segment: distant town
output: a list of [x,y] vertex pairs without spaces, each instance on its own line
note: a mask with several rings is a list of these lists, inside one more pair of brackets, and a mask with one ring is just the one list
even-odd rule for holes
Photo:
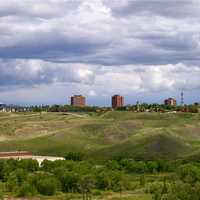
[[189,104],[191,105],[184,104],[183,95],[183,93],[181,93],[181,101],[179,105],[177,104],[177,100],[174,98],[170,97],[164,100],[162,104],[153,103],[155,104],[139,103],[141,102],[137,101],[136,104],[130,105],[126,105],[124,100],[124,96],[122,96],[118,94],[113,95],[111,98],[111,105],[110,107],[106,107],[92,106],[87,105],[86,97],[82,95],[75,95],[70,97],[70,106],[69,104],[65,105],[47,105],[25,106],[9,105],[2,103],[0,103],[0,112],[12,112],[10,113],[19,112],[40,112],[44,111],[49,112],[79,112],[83,111],[88,112],[100,112],[110,110],[119,110],[123,111],[123,110],[139,112],[193,112],[195,113],[200,112],[200,105],[199,103]]

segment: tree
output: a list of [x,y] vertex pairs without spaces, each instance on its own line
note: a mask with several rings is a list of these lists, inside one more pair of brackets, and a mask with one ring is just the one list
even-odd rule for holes
[[125,174],[121,171],[116,170],[112,172],[111,175],[112,180],[111,184],[112,188],[113,191],[121,193],[120,194],[120,199],[122,195],[122,191],[126,188],[127,182],[125,176]]
[[80,152],[69,152],[65,157],[66,160],[81,161],[83,160],[84,154]]
[[82,176],[79,182],[79,186],[80,190],[81,191],[83,196],[83,200],[88,200],[92,198],[91,196],[91,192],[95,185],[95,181],[93,176],[89,175],[84,175],[86,176]]
[[78,184],[80,179],[79,175],[73,172],[67,172],[69,171],[65,172],[64,171],[63,175],[60,180],[61,181],[62,189],[65,192],[71,192],[78,191]]
[[48,172],[51,172],[53,169],[54,162],[48,160],[44,160],[41,164],[41,169]]
[[26,169],[28,171],[33,172],[38,170],[39,169],[39,165],[37,160],[29,159],[23,159],[18,162],[18,167],[21,168]]
[[99,189],[103,190],[107,189],[111,189],[111,180],[112,182],[108,169],[103,168],[105,169],[99,170],[96,172],[95,180],[96,178],[96,187]]
[[128,172],[139,173],[145,173],[147,171],[147,167],[145,163],[146,162],[141,161],[137,162],[135,161],[131,161],[126,167],[126,168]]

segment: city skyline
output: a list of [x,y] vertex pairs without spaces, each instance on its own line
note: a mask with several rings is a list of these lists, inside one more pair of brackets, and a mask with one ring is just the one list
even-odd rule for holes
[[[111,107],[114,109],[115,109],[126,106],[142,104],[146,103],[148,104],[147,102],[142,102],[138,101],[129,103],[126,102],[126,98],[123,96],[119,94],[112,94],[114,95],[110,96],[110,105],[104,105],[107,107]],[[100,106],[98,105],[94,105],[88,104],[88,96],[85,96],[81,94],[75,94],[71,96],[70,96],[68,100],[68,101],[65,102],[65,105],[78,106],[76,107],[93,106]],[[181,92],[180,104],[178,101],[178,100],[172,97],[169,97],[165,99],[164,98],[162,102],[155,102],[149,103],[152,104],[166,105],[175,106],[179,106],[190,105],[188,104],[184,104],[183,101],[183,92]],[[8,104],[1,102],[0,101],[0,105],[13,106],[18,106],[13,104]],[[194,102],[191,104],[199,104],[199,102]],[[37,105],[33,105],[36,106],[40,106],[39,104]],[[55,105],[57,104],[52,104]]]
[[[27,106],[36,105],[53,105],[58,104],[62,105],[69,104],[67,105],[72,104],[72,97],[81,96],[83,96],[85,99],[85,104],[89,106],[111,106],[112,108],[112,97],[116,95],[119,95],[123,97],[123,104],[126,105],[133,105],[138,103],[136,102],[154,104],[163,104],[166,99],[174,98],[176,101],[177,105],[182,105],[182,97],[180,92],[179,96],[174,96],[170,94],[167,97],[166,95],[162,97],[161,95],[159,99],[155,99],[154,96],[151,96],[151,100],[150,101],[146,100],[149,99],[148,97],[144,98],[144,96],[139,96],[139,95],[135,97],[134,98],[128,95],[112,94],[111,96],[107,96],[103,95],[99,100],[100,103],[97,102],[96,104],[92,102],[91,96],[86,94],[86,95],[79,93],[76,94],[70,95],[66,97],[67,96],[65,96],[57,102],[52,101],[51,103],[42,103],[38,101],[38,103],[27,103],[25,100],[24,103],[13,103],[16,102],[12,100],[10,101],[4,101],[6,102],[0,101],[0,104],[15,105]],[[190,99],[190,96],[186,95],[187,98],[185,102],[183,103],[188,104],[192,104],[200,101],[194,101]],[[154,95],[156,94],[151,94]],[[67,102],[66,100],[67,98]]]
[[138,101],[150,103],[162,103],[163,99],[173,96],[179,105],[181,101],[180,94],[184,90],[184,99],[187,104],[200,101],[200,42],[199,25],[200,15],[199,11],[200,5],[199,1],[195,0],[190,1],[186,0],[176,1],[164,0],[121,0],[91,0],[61,0],[57,1],[51,0],[9,0],[0,2],[0,35],[1,39],[0,52],[0,102],[11,104],[27,105],[44,104],[65,104],[67,98],[74,94],[82,94],[88,97],[88,105],[110,106],[110,96],[117,93],[123,95],[126,99],[127,105]]

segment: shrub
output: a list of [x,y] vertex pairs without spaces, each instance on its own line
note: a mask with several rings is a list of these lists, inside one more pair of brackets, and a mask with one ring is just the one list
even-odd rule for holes
[[156,182],[151,183],[147,185],[146,190],[147,193],[155,194],[156,193],[161,193],[161,192],[163,188],[163,183],[159,182],[156,181]]
[[192,164],[187,164],[183,165],[179,167],[177,172],[181,180],[185,182],[193,184],[198,181],[200,181],[200,169],[196,166]]
[[36,193],[36,189],[33,185],[28,182],[24,182],[19,189],[17,196],[20,197],[27,197],[34,196]]
[[58,188],[58,181],[53,177],[48,177],[41,179],[38,181],[37,182],[36,187],[39,193],[45,195],[51,196],[55,194]]
[[146,162],[141,161],[137,162],[133,161],[132,162],[131,161],[127,167],[126,167],[128,172],[137,173],[145,173],[147,171],[147,167],[145,163]]
[[8,179],[6,183],[6,188],[8,192],[13,192],[17,191],[18,183],[18,182],[17,178],[15,174],[11,174],[8,178]]

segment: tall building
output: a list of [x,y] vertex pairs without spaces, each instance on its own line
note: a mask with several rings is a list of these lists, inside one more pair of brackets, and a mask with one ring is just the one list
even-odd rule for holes
[[71,105],[74,106],[85,106],[86,104],[86,98],[84,96],[80,95],[75,95],[71,97]]
[[112,108],[114,108],[114,109],[119,107],[123,107],[124,105],[124,97],[119,95],[116,95],[112,96]]
[[177,103],[175,99],[173,98],[169,98],[165,100],[164,99],[164,103],[165,105],[176,106]]

